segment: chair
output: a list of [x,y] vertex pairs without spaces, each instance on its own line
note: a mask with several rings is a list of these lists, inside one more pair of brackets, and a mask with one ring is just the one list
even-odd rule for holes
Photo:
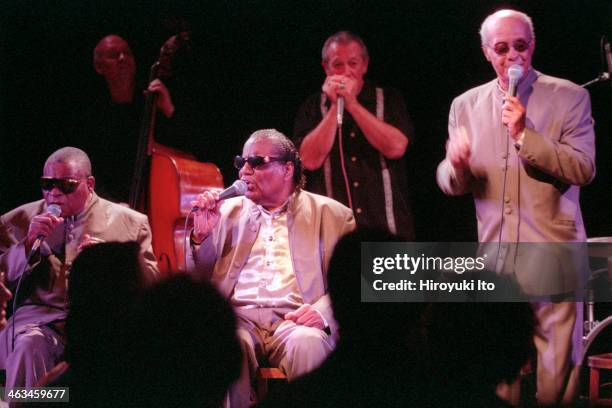
[[608,406],[612,407],[612,398],[600,398],[600,387],[605,386],[612,387],[612,383],[600,384],[600,370],[612,370],[612,353],[606,353],[590,356],[588,358],[588,365],[590,370],[589,389],[589,402],[591,406]]
[[256,393],[258,402],[262,401],[264,397],[265,397],[269,390],[269,385],[268,381],[279,381],[287,379],[286,375],[278,368],[272,367],[261,367],[257,369],[256,378]]
[[54,382],[59,378],[69,369],[70,365],[65,361],[61,361],[43,376],[39,379],[35,385],[37,387],[45,387]]

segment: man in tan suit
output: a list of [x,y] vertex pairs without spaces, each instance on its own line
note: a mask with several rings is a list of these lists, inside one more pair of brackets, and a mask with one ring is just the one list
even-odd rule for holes
[[240,378],[230,389],[231,407],[248,407],[252,403],[250,382],[258,366],[258,358],[264,357],[273,365],[282,368],[290,381],[318,367],[335,346],[337,331],[327,287],[327,270],[333,249],[338,239],[356,227],[352,211],[335,200],[300,190],[303,178],[301,160],[293,143],[283,134],[273,129],[254,132],[244,145],[242,156],[236,156],[235,165],[239,170],[240,179],[248,183],[245,197],[232,198],[220,204],[216,192],[209,191],[201,194],[193,204],[201,209],[196,213],[192,237],[197,273],[210,280],[232,304],[238,318],[238,336],[243,353],[244,363]]
[[[501,10],[485,18],[480,31],[484,56],[491,64],[497,76],[494,80],[465,92],[453,101],[449,116],[449,135],[445,160],[438,167],[437,180],[441,189],[450,196],[471,193],[475,202],[479,241],[494,249],[488,259],[495,262],[495,271],[513,274],[526,294],[549,295],[554,300],[571,299],[571,292],[576,289],[576,276],[569,276],[562,270],[571,269],[562,258],[550,257],[551,262],[542,262],[541,256],[529,258],[533,249],[544,248],[543,243],[557,243],[553,248],[564,256],[572,251],[563,251],[564,243],[586,242],[586,236],[579,203],[579,187],[587,184],[595,177],[595,148],[593,123],[588,92],[569,81],[545,75],[533,69],[531,64],[536,42],[532,21],[526,14],[512,10]],[[539,324],[534,342],[538,351],[537,386],[537,401],[543,405],[571,404],[576,395],[578,365],[580,361],[582,309],[580,303],[555,301],[533,303]],[[514,65],[520,66],[524,72],[515,96],[508,94],[509,84],[508,69]],[[552,273],[556,265],[559,273],[549,280],[543,275]],[[547,268],[540,268],[533,263],[547,264]],[[579,253],[575,260],[579,267]]]
[[[43,199],[23,205],[0,216],[0,272],[5,274],[8,286],[12,290],[19,288],[15,301],[17,309],[0,335],[0,367],[6,369],[6,387],[33,387],[38,379],[56,364],[64,349],[63,325],[66,315],[66,283],[71,263],[83,247],[101,242],[114,241],[135,241],[139,243],[143,272],[148,281],[154,280],[159,273],[151,245],[151,233],[147,217],[126,207],[99,198],[94,191],[95,182],[87,154],[81,150],[73,147],[65,147],[52,153],[45,163],[41,180]],[[53,215],[48,209],[51,205],[61,208],[60,215]]]

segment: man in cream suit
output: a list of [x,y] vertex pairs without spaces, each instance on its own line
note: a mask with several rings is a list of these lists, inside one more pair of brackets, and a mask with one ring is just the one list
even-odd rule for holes
[[[52,154],[45,163],[41,180],[43,199],[14,209],[0,217],[0,272],[4,273],[10,290],[20,287],[16,300],[17,309],[0,335],[0,367],[6,369],[6,388],[33,387],[40,378],[57,363],[64,349],[63,327],[66,315],[66,283],[70,265],[82,248],[96,243],[108,241],[135,241],[139,243],[143,272],[148,281],[154,280],[158,274],[157,264],[152,251],[150,227],[146,216],[128,208],[99,198],[94,191],[95,180],[92,174],[90,161],[86,153],[74,147],[63,147]],[[62,214],[54,215],[47,209],[52,205],[59,206]],[[44,239],[40,248],[36,249],[40,237]]]
[[[531,20],[526,14],[511,10],[501,10],[485,18],[480,31],[483,53],[497,74],[497,79],[466,92],[453,101],[449,117],[449,135],[445,160],[438,166],[437,177],[438,185],[448,195],[471,193],[474,197],[480,242],[500,243],[498,254],[503,265],[496,265],[496,270],[513,273],[524,290],[542,289],[542,285],[533,284],[538,278],[533,270],[526,272],[510,251],[505,253],[506,243],[585,242],[586,238],[579,202],[579,187],[589,183],[595,177],[595,149],[593,123],[588,92],[569,81],[544,75],[532,68],[531,64],[536,42]],[[535,343],[538,352],[537,399],[543,405],[568,404],[576,397],[582,315],[581,304],[566,301],[533,303],[539,322]],[[516,96],[507,95],[509,86],[508,69],[513,65],[520,65],[524,72]],[[562,297],[573,288],[560,278],[558,290],[548,294]]]
[[198,206],[191,238],[194,251],[197,273],[210,280],[232,304],[238,318],[238,337],[243,351],[244,363],[240,379],[230,388],[230,402],[232,407],[247,407],[252,403],[250,382],[258,366],[258,358],[266,358],[269,363],[282,369],[290,381],[318,367],[335,346],[337,331],[327,289],[327,269],[334,246],[338,239],[356,227],[351,209],[331,199],[300,190],[303,178],[301,161],[293,143],[283,134],[273,129],[254,132],[244,145],[242,156],[236,156],[235,165],[239,170],[240,179],[246,182],[248,187],[244,197],[232,198],[220,204],[217,192],[209,191],[201,194],[193,204]]

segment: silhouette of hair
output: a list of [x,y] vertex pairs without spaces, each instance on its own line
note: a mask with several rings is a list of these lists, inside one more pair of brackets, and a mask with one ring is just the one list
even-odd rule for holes
[[81,366],[87,372],[93,367],[104,372],[105,367],[110,367],[116,358],[121,337],[121,325],[127,318],[142,291],[144,283],[139,261],[139,246],[135,241],[125,243],[102,243],[85,248],[74,261],[70,272],[67,296],[69,307],[66,325],[66,358],[73,370],[80,372]]
[[[349,341],[369,342],[371,337],[382,336],[386,338],[392,337],[394,333],[399,336],[406,335],[407,328],[418,320],[423,306],[416,304],[367,303],[361,302],[360,292],[361,246],[361,242],[402,242],[402,239],[383,230],[369,229],[360,229],[344,236],[337,244],[330,262],[328,277],[328,286],[335,316],[340,326],[340,341],[347,337],[355,339]],[[363,324],[370,321],[376,321],[376,325],[369,325],[368,330],[364,331]],[[405,324],[397,324],[398,318]]]
[[123,400],[118,405],[181,407],[219,407],[228,387],[239,375],[241,354],[235,332],[236,321],[231,307],[212,286],[205,282],[197,282],[187,275],[178,275],[161,282],[145,292],[142,303],[136,308],[128,337],[131,343],[130,352],[121,371],[124,381],[117,386],[123,389]]
[[428,325],[428,341],[433,372],[436,384],[446,384],[444,393],[431,393],[445,402],[455,401],[458,406],[489,406],[491,400],[495,395],[496,386],[503,381],[511,384],[517,377],[521,368],[533,354],[533,338],[535,327],[535,320],[533,311],[528,303],[436,303],[432,305]]

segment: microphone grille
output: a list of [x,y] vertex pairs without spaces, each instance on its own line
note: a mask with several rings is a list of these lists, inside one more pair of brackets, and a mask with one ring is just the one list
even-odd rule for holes
[[243,195],[246,193],[247,189],[247,184],[245,181],[241,180],[236,180],[233,184],[238,195]]
[[62,211],[60,206],[56,204],[52,204],[47,207],[47,213],[51,214],[57,217],[59,217],[60,216]]
[[513,64],[508,70],[508,77],[510,81],[516,83],[522,78],[524,71],[522,66],[517,64]]

